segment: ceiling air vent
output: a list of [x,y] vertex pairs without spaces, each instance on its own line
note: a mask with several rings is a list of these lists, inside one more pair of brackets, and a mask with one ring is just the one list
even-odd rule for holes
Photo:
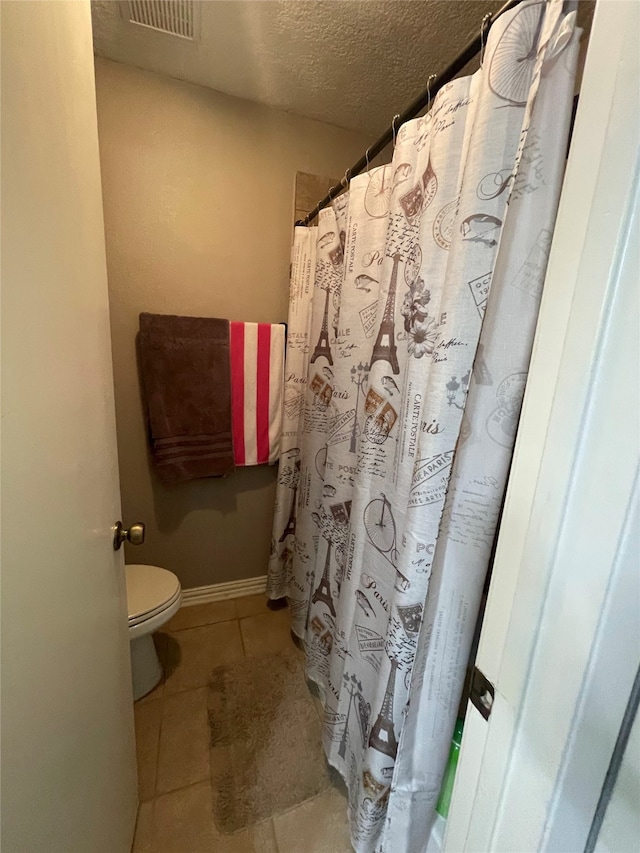
[[142,26],[188,39],[194,39],[194,0],[128,0],[125,6],[127,16],[130,22]]

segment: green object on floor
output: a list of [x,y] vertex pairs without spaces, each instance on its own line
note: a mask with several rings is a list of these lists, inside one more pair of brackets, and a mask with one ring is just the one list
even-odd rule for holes
[[448,760],[438,801],[436,806],[436,810],[445,820],[448,817],[452,793],[458,761],[462,737],[464,722],[462,719],[458,719],[455,726]]

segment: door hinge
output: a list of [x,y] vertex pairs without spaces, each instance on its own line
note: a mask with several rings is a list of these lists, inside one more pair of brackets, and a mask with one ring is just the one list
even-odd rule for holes
[[470,694],[470,700],[486,721],[491,713],[495,693],[493,685],[477,667],[474,667]]

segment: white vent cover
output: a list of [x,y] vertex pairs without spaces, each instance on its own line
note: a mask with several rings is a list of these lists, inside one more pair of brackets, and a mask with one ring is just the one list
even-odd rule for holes
[[123,12],[132,23],[188,39],[194,39],[195,30],[194,21],[194,0],[128,0],[127,4],[122,4]]

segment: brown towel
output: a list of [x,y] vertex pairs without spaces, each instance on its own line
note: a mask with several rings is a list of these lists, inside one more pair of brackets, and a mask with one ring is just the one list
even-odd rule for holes
[[149,434],[153,462],[162,481],[172,483],[198,478],[224,475],[234,467],[231,420],[229,322],[224,320],[141,313],[138,341],[139,361],[147,411]]

